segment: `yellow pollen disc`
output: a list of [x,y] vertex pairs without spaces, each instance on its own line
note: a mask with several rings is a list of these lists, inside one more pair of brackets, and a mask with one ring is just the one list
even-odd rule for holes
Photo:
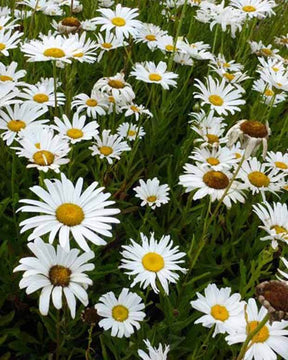
[[[268,327],[266,325],[261,328],[261,329],[252,339],[252,343],[264,343],[269,337],[270,336]],[[247,328],[247,332],[248,334],[252,332],[259,324],[259,322],[257,321],[252,321],[248,323]]]
[[107,84],[113,88],[120,89],[125,87],[125,84],[120,80],[111,79],[107,82],[109,83]]
[[276,67],[272,67],[272,70],[276,72],[280,71],[278,70],[280,69]]
[[223,63],[223,67],[225,68],[229,68],[231,65],[228,63]]
[[44,103],[48,101],[49,99],[49,98],[46,94],[40,93],[39,94],[35,94],[33,97],[33,100],[38,103]]
[[248,176],[248,178],[251,184],[257,187],[268,187],[270,183],[270,178],[269,180],[268,176],[263,173],[259,171],[253,171],[255,172],[251,172]]
[[113,148],[109,146],[103,146],[99,148],[100,153],[104,155],[104,156],[108,156],[113,153]]
[[64,18],[61,22],[62,25],[67,26],[74,27],[78,27],[82,24],[81,23],[77,18],[73,17],[66,17],[68,18]]
[[222,98],[220,96],[216,95],[210,95],[209,98],[209,102],[215,106],[222,106],[224,102]]
[[138,113],[139,111],[138,107],[133,105],[129,107],[131,108],[130,109],[134,112]]
[[175,50],[174,49],[176,50],[174,46],[172,45],[166,45],[165,48],[166,50],[171,52]]
[[70,280],[71,270],[61,265],[55,265],[51,267],[49,271],[49,278],[52,284],[56,286],[60,286],[65,287],[69,285]]
[[115,17],[111,19],[111,21],[113,25],[121,27],[126,25],[126,22],[124,18],[119,17]]
[[274,94],[274,93],[271,89],[267,89],[266,91],[265,89],[264,95],[267,96],[273,96]]
[[206,160],[210,165],[214,166],[219,164],[220,163],[218,159],[214,157],[209,157],[211,158],[207,158]]
[[108,49],[112,48],[112,44],[110,43],[108,43],[104,42],[103,44],[102,42],[102,47],[106,49]]
[[164,268],[165,265],[164,260],[162,256],[154,252],[150,252],[146,254],[145,254],[142,259],[142,264],[145,269],[152,272],[157,272]]
[[73,57],[78,58],[82,58],[84,55],[84,53],[82,52],[78,52],[80,53],[73,54]]
[[275,225],[273,226],[269,229],[274,229],[276,232],[276,234],[288,233],[288,230],[285,228],[281,226]]
[[13,81],[13,78],[9,76],[4,75],[0,75],[0,81],[4,82],[9,81]]
[[259,138],[264,138],[269,134],[265,125],[258,121],[246,120],[240,126],[240,130],[244,132],[243,133],[252,137]]
[[225,306],[219,305],[214,305],[211,309],[211,315],[217,320],[219,320],[223,322],[227,320],[229,317],[229,313]]
[[121,305],[117,305],[112,308],[112,317],[117,321],[121,322],[125,321],[128,317],[129,315],[129,311],[125,306]]
[[128,136],[130,136],[131,137],[136,135],[136,132],[133,130],[129,130],[128,132]]
[[63,50],[58,48],[49,48],[45,50],[43,54],[45,56],[55,58],[61,58],[65,56],[65,54]]
[[255,12],[256,10],[256,8],[255,7],[250,5],[245,5],[247,6],[242,7],[242,10],[246,12]]
[[282,87],[284,85],[281,83],[275,83],[280,87]]
[[275,163],[274,161],[274,163],[277,168],[283,169],[285,169],[283,170],[288,169],[288,165],[283,162],[276,161]]
[[236,76],[230,73],[224,73],[223,75],[228,81],[232,81],[235,77]]
[[242,157],[240,153],[235,153],[235,155],[236,159],[240,159]]
[[273,52],[271,52],[273,51],[267,48],[263,48],[260,50],[264,55],[269,56],[271,56]]
[[152,196],[148,196],[147,199],[148,202],[155,202],[157,199],[158,198],[154,195],[150,195]]
[[7,125],[8,129],[14,132],[19,132],[20,130],[25,128],[26,126],[25,122],[21,120],[12,120],[7,123]]
[[213,170],[204,174],[203,179],[203,181],[208,187],[213,188],[218,190],[227,188],[227,187],[229,184],[229,179],[227,176],[227,175],[220,171],[213,171]]
[[3,26],[0,26],[0,30],[4,29],[3,28]]
[[219,137],[217,135],[211,134],[207,134],[206,137],[207,135],[208,142],[209,144],[218,143],[219,141]]
[[34,153],[33,157],[34,163],[35,163],[41,166],[51,165],[54,161],[55,156],[54,155],[54,154],[49,151],[43,150],[37,151],[39,152]]
[[35,146],[37,149],[40,149],[40,143],[36,143]]
[[115,105],[116,102],[114,97],[113,96],[109,96],[108,99],[108,100],[110,103],[114,103]]
[[87,99],[86,104],[86,105],[90,107],[94,107],[97,106],[98,102],[94,99],[90,98],[91,99]]
[[145,38],[146,40],[151,41],[156,41],[156,36],[151,34],[150,35],[146,35]]
[[75,204],[71,203],[65,203],[61,205],[56,209],[56,216],[57,220],[65,225],[70,226],[75,226],[81,224],[84,219],[84,213],[81,207]]
[[0,43],[0,51],[4,50],[6,47],[7,46],[3,43]]
[[150,73],[152,74],[149,74],[149,80],[154,81],[156,81],[157,82],[162,80],[162,76],[158,74],[154,73]]
[[83,131],[80,129],[74,128],[72,128],[68,130],[67,131],[66,135],[73,139],[77,139],[83,137]]

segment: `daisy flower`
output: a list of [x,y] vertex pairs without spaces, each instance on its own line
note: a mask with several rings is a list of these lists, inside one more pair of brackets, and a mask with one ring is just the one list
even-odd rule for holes
[[73,114],[72,123],[64,113],[62,122],[58,117],[53,118],[56,125],[50,126],[57,131],[63,137],[69,140],[73,144],[74,144],[83,140],[91,140],[98,132],[97,127],[98,129],[99,125],[96,121],[92,121],[86,124],[85,125],[86,119],[86,115],[79,116],[78,112]]
[[[247,350],[244,357],[244,360],[266,360],[270,359],[276,360],[277,354],[286,359],[288,358],[288,338],[284,335],[288,335],[288,330],[283,330],[288,326],[288,321],[274,321],[272,324],[266,323],[256,335],[252,339],[248,346]],[[237,343],[243,343],[249,334],[254,330],[267,314],[267,310],[262,306],[259,312],[255,299],[249,299],[246,310],[247,322],[249,323],[242,322],[238,324],[237,331],[232,333],[225,338],[229,345]],[[244,314],[243,319],[244,321]]]
[[149,205],[153,209],[167,203],[170,199],[168,193],[170,189],[168,185],[164,184],[160,185],[160,181],[156,177],[152,179],[148,179],[146,183],[141,179],[139,180],[140,186],[138,186],[133,189],[136,193],[136,197],[142,199],[141,206]]
[[246,14],[247,17],[251,18],[255,17],[260,18],[258,19],[264,18],[267,16],[275,15],[275,13],[273,9],[276,5],[275,1],[271,0],[231,0],[230,3],[232,6],[242,11]]
[[205,296],[204,296],[197,292],[198,299],[190,302],[191,306],[195,309],[206,314],[195,321],[195,324],[201,324],[208,329],[215,325],[213,336],[214,337],[219,333],[223,333],[236,331],[239,326],[243,325],[244,319],[243,312],[244,314],[244,303],[241,299],[241,295],[238,293],[231,294],[231,288],[228,287],[219,289],[215,284],[209,284],[204,291]]
[[12,30],[16,27],[20,25],[14,23],[18,20],[16,19],[13,20],[12,17],[8,16],[0,16],[0,30],[2,31],[6,31],[11,29]]
[[127,288],[123,288],[117,300],[113,292],[109,292],[101,296],[98,303],[95,305],[98,315],[105,318],[100,321],[98,325],[105,330],[111,329],[111,336],[120,338],[125,337],[130,337],[134,333],[135,329],[139,331],[140,327],[139,322],[143,321],[146,314],[142,311],[145,307],[140,296],[135,293],[131,292]]
[[3,107],[0,111],[0,129],[5,131],[0,135],[9,147],[10,146],[21,130],[32,126],[36,124],[42,124],[48,122],[48,120],[37,120],[47,111],[42,108],[38,106],[33,106],[32,104],[24,103],[22,104],[15,104],[14,107],[9,106]]
[[17,86],[25,84],[24,82],[19,82],[19,79],[23,78],[26,74],[26,70],[22,70],[16,71],[17,66],[18,66],[17,62],[12,61],[9,65],[5,66],[4,64],[0,62],[0,86],[4,83],[8,83],[12,82],[15,86]]
[[115,134],[110,136],[110,130],[103,130],[101,136],[95,135],[96,144],[88,148],[92,151],[92,156],[97,155],[102,159],[106,158],[109,164],[113,164],[113,159],[119,160],[122,152],[131,150],[131,149],[125,140],[124,142],[122,137]]
[[263,164],[257,160],[257,158],[253,157],[244,161],[238,174],[238,176],[245,184],[246,188],[250,189],[253,195],[260,192],[264,197],[264,192],[271,192],[275,194],[280,191],[282,186],[284,185],[283,176],[280,172],[280,174],[274,171],[270,171],[265,164]]
[[90,251],[79,256],[80,251],[77,249],[73,249],[66,251],[58,245],[56,252],[52,245],[45,243],[38,237],[34,242],[29,243],[28,246],[35,256],[31,257],[22,258],[19,265],[15,268],[13,272],[24,271],[23,277],[19,284],[20,289],[26,288],[27,296],[42,288],[39,300],[39,310],[42,315],[48,315],[51,298],[55,308],[59,310],[63,307],[63,298],[64,296],[72,317],[74,320],[76,311],[76,298],[79,299],[84,306],[88,306],[88,295],[86,291],[89,285],[94,284],[85,272],[93,270],[95,268],[94,264],[87,262],[94,258],[94,253]]
[[143,81],[147,83],[153,83],[160,84],[164,89],[168,90],[169,86],[176,87],[177,85],[176,81],[172,79],[178,78],[178,74],[171,72],[167,72],[167,64],[161,60],[157,65],[151,61],[147,61],[143,63],[136,63],[133,68],[130,74],[131,76],[135,76],[137,80]]
[[118,126],[117,132],[121,137],[126,138],[131,141],[136,139],[136,137],[140,139],[146,134],[143,128],[144,127],[139,127],[139,126],[135,124],[131,124],[127,122],[126,122]]
[[240,111],[239,105],[245,105],[245,100],[241,98],[242,94],[242,90],[237,89],[230,84],[227,84],[223,78],[220,84],[217,79],[215,80],[210,76],[208,76],[206,87],[200,80],[196,79],[197,84],[194,85],[201,91],[194,93],[194,97],[202,100],[202,104],[208,104],[212,110],[216,110],[217,114],[228,116],[228,113],[235,114],[235,112]]
[[275,37],[274,40],[275,43],[284,47],[288,48],[288,32],[286,35],[282,35],[279,37]]
[[264,158],[266,155],[268,144],[267,142],[271,131],[268,123],[264,124],[258,121],[244,119],[239,121],[233,126],[229,130],[226,135],[228,141],[227,145],[230,147],[240,139],[243,148],[245,148],[245,157],[249,158],[251,154],[255,153],[262,143],[263,148],[262,155]]
[[275,90],[271,84],[272,83],[265,82],[263,79],[259,78],[261,79],[254,80],[252,87],[253,90],[259,93],[261,93],[260,101],[265,103],[267,105],[275,107],[278,104],[286,100],[286,96],[285,92],[275,92]]
[[288,213],[287,204],[275,203],[274,201],[271,205],[267,202],[260,204],[253,204],[253,210],[261,221],[262,221],[263,225],[258,227],[264,230],[268,235],[259,239],[263,241],[270,240],[272,241],[271,245],[274,250],[278,247],[278,241],[288,242]]
[[135,98],[135,94],[133,90],[131,85],[125,81],[124,77],[124,73],[117,73],[115,76],[109,77],[100,78],[94,85],[92,90],[92,94],[99,91],[108,95],[108,96],[112,96],[117,100],[119,100],[124,101],[129,103]]
[[278,151],[278,152],[269,151],[267,154],[267,156],[265,159],[265,165],[266,165],[272,169],[275,169],[281,172],[286,175],[288,174],[288,153],[286,153],[284,154]]
[[28,236],[28,241],[43,235],[49,233],[49,242],[52,243],[58,233],[59,243],[64,248],[69,250],[69,238],[71,234],[79,246],[85,251],[91,251],[86,241],[88,240],[97,245],[104,245],[107,243],[101,236],[112,236],[110,223],[120,223],[113,215],[118,214],[121,210],[114,208],[105,209],[116,202],[106,200],[110,197],[110,193],[103,193],[104,187],[97,188],[99,182],[94,182],[81,194],[83,186],[83,178],[78,179],[75,185],[61,172],[61,180],[55,179],[51,180],[45,179],[44,181],[47,191],[39,186],[34,186],[29,189],[38,196],[42,201],[26,199],[20,200],[20,202],[26,204],[17,211],[33,213],[42,213],[42,215],[26,219],[20,223],[22,233],[30,229],[34,229],[32,233]]
[[140,233],[142,244],[138,244],[132,239],[130,239],[132,245],[123,245],[122,262],[119,267],[127,270],[125,273],[130,276],[135,277],[131,286],[132,287],[139,283],[141,287],[145,289],[150,285],[155,293],[159,292],[156,282],[158,280],[168,296],[169,292],[169,283],[176,283],[179,278],[178,270],[184,274],[187,270],[178,265],[185,261],[181,259],[186,255],[184,252],[179,252],[179,247],[177,246],[173,247],[173,242],[170,238],[170,236],[162,236],[159,241],[155,240],[154,233],[151,233],[149,240],[143,233]]
[[210,49],[210,45],[206,44],[202,41],[198,42],[189,43],[187,39],[183,39],[181,43],[181,49],[188,55],[192,58],[194,59],[201,60],[208,60],[214,57],[212,55],[208,50]]
[[157,41],[157,48],[161,50],[164,53],[172,53],[184,51],[181,48],[181,40],[176,40],[176,45],[173,37],[169,35],[166,35],[162,37]]
[[11,29],[7,30],[9,31],[0,31],[0,54],[5,56],[9,56],[9,51],[18,47],[18,45],[21,40],[22,39],[20,39],[23,34],[18,31],[13,31],[13,34]]
[[156,347],[152,347],[150,342],[147,338],[144,342],[147,348],[149,353],[148,354],[146,353],[142,350],[138,350],[138,354],[142,360],[167,360],[168,353],[170,349],[169,345],[165,345],[164,349],[162,345],[163,344],[159,344],[158,350]]
[[159,26],[149,23],[144,23],[143,22],[142,27],[140,27],[135,35],[134,39],[136,43],[143,43],[147,45],[149,49],[153,51],[157,46],[158,42],[166,35],[167,35],[167,31],[163,31]]
[[288,91],[288,71],[285,70],[281,71],[282,70],[276,71],[267,67],[263,68],[261,68],[257,71],[260,75],[262,80],[263,80],[278,91]]
[[[41,78],[39,82],[34,85],[29,84],[25,84],[23,91],[20,95],[24,100],[26,102],[33,105],[37,105],[42,107],[48,111],[48,107],[55,107],[54,78]],[[61,91],[56,93],[57,100],[57,104],[61,106],[65,104],[65,95]],[[59,82],[57,82],[57,88],[62,84]]]
[[92,63],[96,62],[97,58],[96,50],[97,48],[97,43],[88,38],[86,40],[86,32],[82,32],[81,37],[78,33],[74,34],[69,34],[68,37],[67,41],[71,40],[73,43],[73,50],[71,51],[71,55],[73,59],[78,61],[82,63]]
[[0,85],[0,108],[3,108],[1,107],[6,106],[18,103],[22,103],[22,101],[17,99],[20,93],[18,89],[15,86],[15,84],[9,81],[10,82],[5,82],[1,84]]
[[[67,164],[70,161],[67,157],[70,150],[69,143],[59,135],[54,135],[54,131],[48,127],[40,127],[38,126],[31,129],[32,133],[24,131],[17,140],[20,146],[14,148],[18,156],[27,158],[29,162],[26,168],[33,168],[35,167],[40,171],[46,172],[51,169],[57,173],[59,173],[61,165]],[[36,144],[34,131],[39,131],[39,134],[37,135],[38,141]]]
[[184,65],[189,66],[193,66],[194,64],[194,62],[192,58],[189,54],[181,53],[175,53],[173,57],[173,61],[183,66]]
[[127,38],[131,35],[131,36],[135,36],[138,30],[142,25],[140,21],[135,19],[138,15],[138,8],[132,8],[124,7],[123,8],[121,4],[117,4],[115,11],[108,9],[98,9],[102,16],[94,19],[96,24],[101,25],[100,31],[115,32],[116,36],[120,39]]
[[245,201],[242,190],[245,188],[238,180],[234,180],[228,191],[227,190],[231,180],[232,174],[226,170],[218,171],[207,169],[192,165],[188,163],[184,165],[185,174],[179,177],[179,184],[186,188],[185,191],[186,192],[197,190],[193,195],[193,199],[197,200],[209,195],[212,202],[216,201],[221,199],[225,192],[227,192],[222,202],[229,208],[232,206],[232,202],[239,202],[244,203]]
[[99,92],[92,92],[91,96],[89,96],[83,93],[77,95],[73,97],[72,105],[72,109],[75,108],[78,113],[81,113],[85,111],[88,117],[92,117],[94,119],[98,118],[96,117],[105,115],[108,107],[108,102],[104,96],[103,95],[103,94],[98,91]]
[[[61,34],[67,34],[75,32],[81,29],[82,29],[82,23],[76,17],[70,16],[71,17],[66,17],[61,20],[58,22],[57,22],[54,20],[52,21],[51,26]],[[95,28],[94,30],[96,30],[96,25]]]
[[272,57],[276,56],[279,51],[278,49],[273,49],[271,44],[268,44],[267,46],[263,44],[264,43],[260,40],[259,42],[253,41],[248,41],[249,45],[250,43],[251,52],[256,54],[258,56]]
[[120,39],[112,33],[107,32],[106,31],[105,36],[100,33],[96,36],[96,45],[98,50],[100,50],[97,61],[100,62],[102,58],[104,53],[120,47],[127,46],[128,44],[129,43],[123,41],[123,39]]
[[235,60],[230,60],[228,61],[224,56],[224,55],[219,53],[218,56],[214,56],[210,61],[210,65],[209,66],[214,69],[222,69],[226,71],[233,72],[239,72],[243,70],[243,65],[239,63],[236,63]]
[[131,103],[122,107],[122,110],[126,110],[124,114],[125,117],[130,117],[128,116],[134,115],[135,116],[135,120],[138,121],[140,116],[143,114],[144,114],[149,117],[153,117],[152,113],[142,105],[136,105],[135,103]]

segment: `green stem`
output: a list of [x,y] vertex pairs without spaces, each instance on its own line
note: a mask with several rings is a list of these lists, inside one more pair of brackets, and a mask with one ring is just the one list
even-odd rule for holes
[[56,61],[53,61],[53,71],[54,87],[54,94],[55,108],[54,115],[57,116],[58,116],[58,112],[57,95],[57,72]]
[[60,356],[60,310],[57,310],[56,325],[56,360],[59,360]]
[[89,360],[90,356],[91,345],[92,341],[92,337],[93,329],[95,326],[95,325],[96,324],[92,323],[88,331],[88,343],[87,348],[85,352],[85,359],[88,360]]

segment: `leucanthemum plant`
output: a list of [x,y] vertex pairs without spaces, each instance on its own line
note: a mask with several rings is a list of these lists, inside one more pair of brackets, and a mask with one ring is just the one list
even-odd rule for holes
[[138,354],[142,360],[166,360],[168,355],[169,349],[170,351],[170,346],[168,345],[163,346],[162,344],[159,344],[158,349],[157,347],[153,347],[148,339],[147,338],[144,342],[147,348],[148,352],[148,354],[142,350],[138,350]]
[[146,182],[141,179],[139,181],[140,185],[134,188],[134,190],[136,193],[136,197],[142,199],[141,206],[147,205],[153,209],[162,205],[168,203],[169,199],[168,193],[170,189],[167,184],[160,184],[159,178],[155,178],[146,180]]
[[89,97],[87,94],[82,93],[75,96],[73,98],[71,106],[73,110],[75,108],[78,113],[86,112],[84,113],[86,113],[88,117],[93,117],[91,118],[95,119],[99,116],[103,116],[105,115],[108,108],[108,101],[102,93],[94,91]]

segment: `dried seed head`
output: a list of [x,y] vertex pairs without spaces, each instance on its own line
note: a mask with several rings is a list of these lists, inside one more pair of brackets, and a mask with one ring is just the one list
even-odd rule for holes
[[88,324],[89,325],[96,324],[99,322],[100,318],[98,314],[96,309],[93,307],[88,307],[82,311],[81,316],[82,321]]

